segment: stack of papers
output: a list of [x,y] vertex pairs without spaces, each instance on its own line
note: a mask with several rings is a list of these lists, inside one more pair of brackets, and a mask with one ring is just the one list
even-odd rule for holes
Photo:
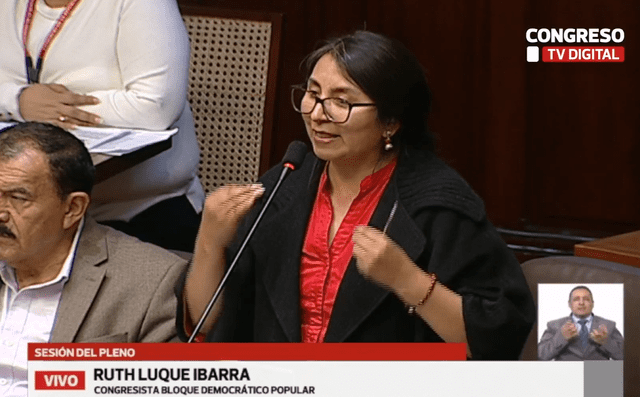
[[118,156],[132,152],[155,143],[167,140],[178,131],[177,127],[171,130],[159,131],[136,129],[107,128],[87,127],[79,127],[71,132],[77,137],[84,142],[90,153],[99,153],[114,156]]
[[[155,131],[139,129],[134,129],[91,127],[78,127],[74,130],[70,131],[85,144],[90,153],[99,153],[114,156],[118,156],[132,152],[155,143],[167,140],[178,131],[177,127],[171,130],[159,131]],[[0,130],[16,124],[15,122],[0,122]]]

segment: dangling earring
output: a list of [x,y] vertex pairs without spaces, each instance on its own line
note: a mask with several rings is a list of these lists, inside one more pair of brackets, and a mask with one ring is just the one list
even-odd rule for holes
[[392,136],[390,131],[386,131],[385,134],[385,142],[384,149],[385,151],[389,151],[393,149],[393,145],[391,141],[391,136]]

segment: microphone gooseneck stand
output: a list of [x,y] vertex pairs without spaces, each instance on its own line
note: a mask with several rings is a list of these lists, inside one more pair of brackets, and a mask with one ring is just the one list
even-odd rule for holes
[[294,141],[289,146],[283,158],[283,168],[278,180],[271,192],[241,244],[241,245],[215,292],[204,311],[187,342],[190,343],[195,339],[203,326],[205,321],[219,297],[228,278],[235,267],[246,246],[253,235],[267,209],[285,178],[293,171],[297,169],[303,161],[307,151],[306,145],[299,141]]

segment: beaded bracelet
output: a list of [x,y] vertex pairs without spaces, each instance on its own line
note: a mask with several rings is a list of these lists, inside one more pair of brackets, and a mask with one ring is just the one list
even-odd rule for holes
[[408,314],[412,315],[416,313],[417,308],[425,303],[428,299],[432,293],[436,283],[437,279],[437,277],[435,273],[427,273],[431,280],[432,281],[424,297],[415,305],[409,305],[408,308]]

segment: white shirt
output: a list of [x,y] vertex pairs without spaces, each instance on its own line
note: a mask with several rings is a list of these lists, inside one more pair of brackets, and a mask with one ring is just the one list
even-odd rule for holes
[[[107,126],[161,130],[177,127],[180,131],[173,137],[171,148],[95,186],[92,195],[91,215],[99,221],[110,220],[128,220],[156,203],[170,198],[186,195],[197,213],[201,211],[204,199],[204,192],[198,178],[199,150],[195,134],[193,119],[187,100],[187,92],[190,48],[187,33],[175,0],[81,0],[50,46],[43,63],[40,81],[45,84],[56,83],[65,85],[69,90],[99,98],[101,104],[86,106],[85,110],[99,115]],[[0,119],[22,120],[19,114],[18,93],[27,85],[22,33],[28,0],[0,0]],[[61,10],[48,7],[43,0],[39,0],[30,35],[29,46],[35,63],[43,40]]]
[[36,13],[33,19],[29,37],[28,46],[32,58],[35,62],[48,35],[53,28],[57,20],[63,12],[65,8],[52,8],[47,6],[44,0],[39,0],[36,9]]
[[0,286],[0,395],[5,397],[12,396],[26,396],[28,391],[27,376],[27,365],[28,343],[44,343],[49,342],[56,318],[57,311],[64,286],[71,273],[78,240],[84,223],[84,218],[80,224],[76,233],[69,253],[58,275],[51,281],[19,289],[14,269],[4,262],[0,260],[0,278],[3,282]]

